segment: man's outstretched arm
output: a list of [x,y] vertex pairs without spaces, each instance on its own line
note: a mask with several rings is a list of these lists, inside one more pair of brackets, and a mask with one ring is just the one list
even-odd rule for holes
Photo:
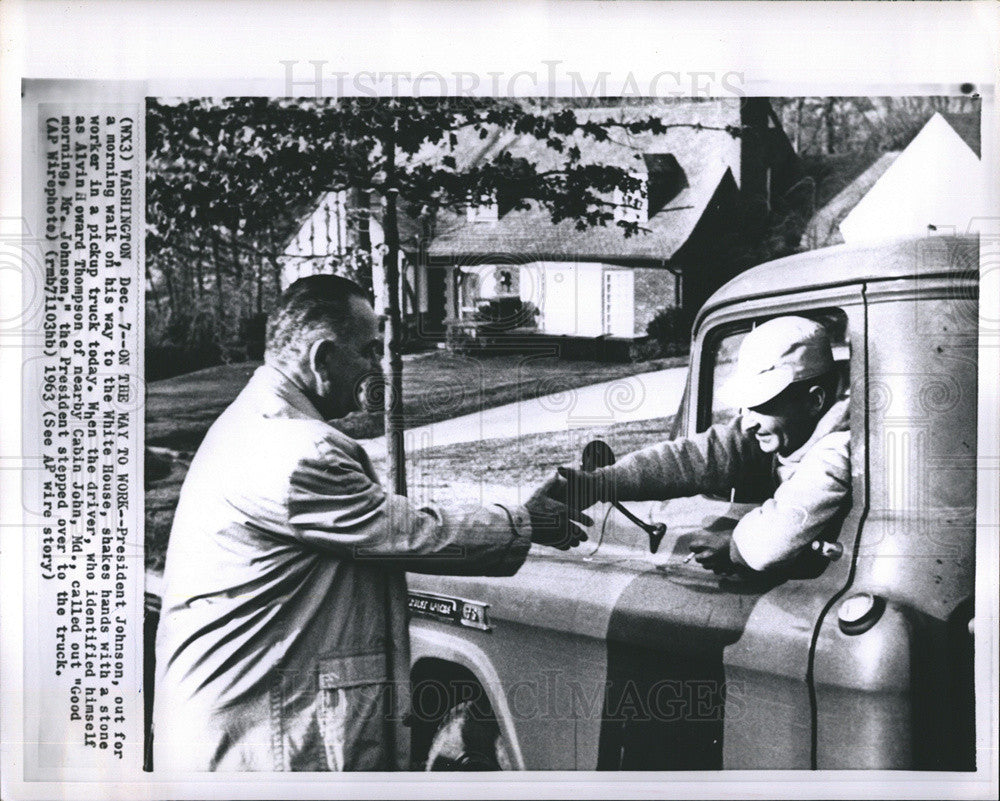
[[287,501],[289,533],[299,541],[343,558],[380,563],[420,573],[483,575],[511,575],[522,565],[532,541],[556,547],[571,547],[586,537],[579,529],[567,522],[567,508],[544,494],[537,493],[523,506],[461,506],[417,505],[405,497],[388,493],[368,476],[358,464],[335,449],[320,457],[301,461],[291,478]]
[[678,497],[687,497],[705,493],[727,496],[743,471],[763,469],[764,461],[759,450],[751,439],[742,434],[738,418],[729,423],[716,425],[692,437],[684,437],[655,444],[629,454],[614,465],[589,472],[560,467],[559,472],[569,483],[568,493],[572,505],[584,508],[598,501],[623,501],[662,500]]

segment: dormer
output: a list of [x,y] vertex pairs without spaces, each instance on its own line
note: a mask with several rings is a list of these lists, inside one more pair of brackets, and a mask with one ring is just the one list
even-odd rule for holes
[[647,199],[647,219],[650,219],[669,204],[681,191],[689,186],[686,175],[675,156],[670,153],[644,153],[643,157],[646,165],[647,177],[646,193]]
[[645,172],[633,172],[631,176],[641,183],[639,190],[628,193],[616,188],[613,199],[615,204],[614,217],[615,221],[644,222],[651,219],[671,202],[688,184],[686,174],[674,155],[670,153],[644,153],[643,158],[646,167]]
[[639,189],[629,192],[616,187],[613,194],[613,218],[615,222],[645,222],[648,218],[648,213],[646,181],[646,175],[640,172],[632,172],[631,177],[639,181]]
[[471,199],[467,207],[467,221],[471,223],[494,223],[498,221],[499,217],[499,204],[496,199],[495,193],[489,194],[482,195],[475,199]]

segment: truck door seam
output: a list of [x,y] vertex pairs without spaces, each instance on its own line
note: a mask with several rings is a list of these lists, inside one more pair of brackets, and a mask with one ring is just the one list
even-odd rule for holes
[[860,539],[870,507],[870,466],[868,390],[869,362],[867,281],[861,287],[864,328],[863,354],[864,378],[862,406],[864,411],[863,429],[864,435],[864,483],[863,506],[859,519],[852,549],[851,560],[847,578],[843,587],[834,594],[823,607],[813,630],[808,653],[806,680],[810,709],[811,742],[810,747],[810,769],[818,770],[818,710],[814,669],[819,636],[824,622],[832,607],[849,589],[854,583]]

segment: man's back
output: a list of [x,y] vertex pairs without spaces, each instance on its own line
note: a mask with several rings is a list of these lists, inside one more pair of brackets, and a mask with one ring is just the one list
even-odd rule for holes
[[168,547],[162,614],[157,640],[157,681],[153,731],[157,766],[193,770],[384,770],[402,766],[405,750],[400,725],[408,706],[409,657],[405,571],[509,576],[520,567],[530,547],[532,530],[525,507],[416,507],[404,497],[384,492],[362,447],[327,424],[296,384],[276,368],[265,364],[208,433],[186,478]]
[[[395,671],[387,662],[405,621],[392,618],[397,605],[386,602],[387,596],[405,594],[402,572],[381,564],[344,559],[305,544],[288,523],[293,476],[303,463],[318,460],[352,465],[342,473],[349,483],[359,469],[375,480],[362,449],[301,407],[270,368],[263,368],[209,431],[188,472],[174,521],[164,579],[164,603],[157,643],[158,674],[155,721],[158,765],[208,769],[333,769],[322,746],[323,693],[316,694],[317,670],[325,663],[333,669],[321,683],[348,680],[382,688]],[[347,506],[358,502],[347,486],[343,495]],[[192,740],[192,733],[208,731],[206,741]],[[315,706],[311,714],[302,715],[302,706]]]

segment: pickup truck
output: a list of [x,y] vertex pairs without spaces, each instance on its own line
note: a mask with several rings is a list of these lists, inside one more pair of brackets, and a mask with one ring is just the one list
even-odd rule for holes
[[812,769],[975,770],[973,643],[977,453],[978,237],[932,237],[858,248],[842,246],[796,255],[751,268],[722,287],[705,303],[694,322],[687,390],[672,424],[674,436],[693,434],[736,413],[715,398],[743,335],[768,318],[792,313],[819,320],[831,334],[851,417],[852,505],[829,540],[818,542],[793,575],[718,576],[686,558],[691,537],[708,526],[731,525],[746,509],[739,486],[727,497],[700,497],[624,505],[646,523],[664,523],[667,532],[653,554],[648,533],[610,506],[596,505],[588,541],[568,552],[534,546],[520,572],[508,578],[409,576],[413,677],[412,765],[425,769],[616,770]]

